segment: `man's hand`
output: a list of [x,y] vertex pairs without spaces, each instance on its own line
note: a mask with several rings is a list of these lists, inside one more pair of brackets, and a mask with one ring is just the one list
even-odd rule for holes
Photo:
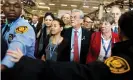
[[21,50],[17,48],[17,51],[8,50],[7,53],[9,55],[13,57],[12,59],[11,57],[11,61],[15,62],[19,62],[19,61],[23,55],[22,51]]

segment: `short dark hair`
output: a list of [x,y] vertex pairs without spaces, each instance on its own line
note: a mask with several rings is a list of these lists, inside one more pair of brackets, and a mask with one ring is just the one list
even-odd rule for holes
[[122,14],[118,21],[118,26],[119,24],[120,29],[125,36],[132,40],[133,40],[133,11],[127,11],[129,12],[124,12],[126,13]]
[[32,14],[32,18],[34,16],[40,17],[36,14]]
[[85,15],[84,18],[84,22],[86,18],[90,18],[93,22],[93,20],[89,15]]
[[100,21],[100,23],[104,22],[104,21],[108,22],[112,25],[115,21],[113,17],[111,15],[107,14],[104,14],[106,15],[102,17]]
[[54,21],[58,21],[60,25],[60,27],[64,27],[65,25],[63,21],[64,20],[58,19],[60,18],[55,18]]
[[50,16],[54,19],[55,18],[53,14],[51,12],[47,12],[46,14],[45,12],[44,19],[48,16]]

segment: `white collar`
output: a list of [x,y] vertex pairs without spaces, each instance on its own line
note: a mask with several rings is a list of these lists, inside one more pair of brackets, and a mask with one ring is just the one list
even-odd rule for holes
[[76,31],[73,27],[73,32],[77,31],[79,34],[81,31],[81,27],[77,30]]

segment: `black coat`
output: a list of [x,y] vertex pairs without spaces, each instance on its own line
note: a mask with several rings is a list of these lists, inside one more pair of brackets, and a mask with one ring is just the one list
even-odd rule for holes
[[[70,55],[68,51],[69,45],[68,46],[68,41],[64,38],[60,44],[58,45],[57,50],[58,55],[57,56],[57,61],[70,61]],[[51,37],[49,37],[45,39],[44,42],[42,51],[39,53],[39,58],[41,58],[43,54],[46,55],[46,54],[45,50],[47,46],[49,43],[49,38]]]
[[[82,39],[81,44],[80,57],[80,62],[81,64],[85,64],[86,62],[87,54],[88,54],[90,42],[91,32],[90,32],[86,29],[85,28],[81,28],[82,30],[82,36],[81,41]],[[70,53],[71,49],[71,40],[72,30],[73,28],[72,27],[67,29],[66,29],[63,34],[63,36],[67,39],[68,39],[69,48],[68,51],[69,49],[69,54],[72,54]]]
[[127,61],[130,66],[131,69],[127,72],[125,73],[117,74],[111,73],[110,69],[105,63],[101,62],[96,62],[98,61],[88,64],[79,64],[72,62],[60,62],[46,61],[44,62],[40,60],[34,59],[24,56],[23,56],[20,60],[14,67],[14,73],[18,73],[15,75],[15,79],[18,80],[106,80],[104,79],[111,80],[133,80],[132,73],[133,75],[133,48],[132,50],[133,45],[130,41],[126,41],[126,42],[119,43],[114,47],[113,52],[115,52],[113,55],[122,57],[123,58]]

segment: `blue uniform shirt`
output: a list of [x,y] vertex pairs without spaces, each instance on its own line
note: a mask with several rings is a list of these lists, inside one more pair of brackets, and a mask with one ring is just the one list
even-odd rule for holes
[[[3,36],[5,39],[8,45],[8,50],[16,50],[16,48],[20,48],[20,49],[23,53],[23,54],[32,58],[36,58],[34,57],[35,43],[35,33],[33,29],[28,22],[26,22],[23,18],[19,17],[19,18],[10,24],[10,26],[9,30],[6,30],[5,34]],[[10,60],[11,56],[7,55],[6,55],[2,61],[2,64],[8,67],[9,68],[13,67],[14,64],[15,63]],[[5,29],[6,25],[2,30],[2,34],[6,28]]]

